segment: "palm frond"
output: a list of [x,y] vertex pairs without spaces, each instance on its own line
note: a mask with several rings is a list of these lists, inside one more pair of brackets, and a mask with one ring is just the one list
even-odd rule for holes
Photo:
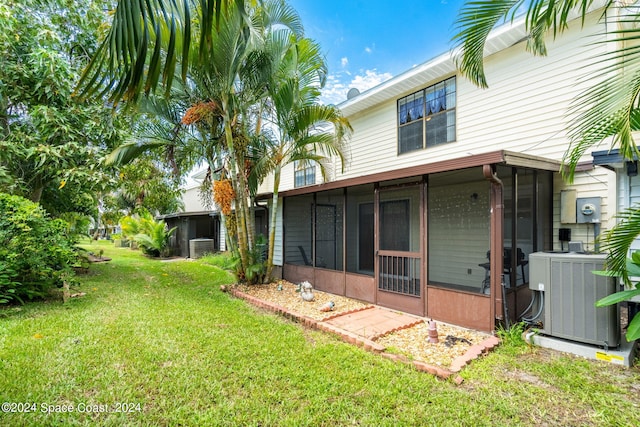
[[[485,46],[490,32],[500,22],[514,19],[527,4],[525,21],[527,32],[527,50],[534,54],[543,56],[547,54],[545,39],[548,31],[552,31],[554,37],[567,29],[570,21],[576,17],[581,17],[583,24],[589,10],[594,4],[594,0],[532,0],[528,2],[521,0],[482,0],[480,1],[467,1],[460,12],[455,24],[457,28],[457,32],[453,38],[455,49],[459,51],[456,57],[457,66],[461,73],[476,85],[483,88],[488,87],[483,63]],[[605,12],[614,4],[614,0],[608,0],[604,5]]]
[[[570,21],[576,17],[576,13],[581,19],[583,25],[590,7],[594,5],[594,0],[566,0],[562,1],[550,0],[534,0],[529,3],[526,17],[527,27],[529,34],[527,42],[527,49],[534,54],[543,56],[547,54],[546,47],[544,40],[547,30],[552,30],[554,38],[567,29]],[[605,10],[613,4],[613,0],[609,0],[604,6]]]
[[489,34],[496,24],[507,17],[510,11],[515,10],[522,4],[524,0],[483,0],[479,1],[467,1],[461,10],[455,23],[457,33],[453,37],[454,51],[460,49],[460,55],[456,59],[457,66],[461,73],[476,85],[484,88],[488,87],[484,69],[484,49]]
[[[110,102],[115,105],[124,100],[138,101],[142,93],[147,94],[154,92],[161,82],[169,94],[178,64],[182,80],[186,79],[189,65],[193,59],[190,55],[193,33],[197,29],[200,33],[200,59],[209,54],[207,49],[211,46],[213,30],[221,25],[221,17],[225,10],[233,10],[246,20],[245,0],[122,0],[117,5],[110,29],[91,59],[76,88],[75,95],[82,99],[94,96],[108,96]],[[192,13],[194,9],[199,15],[197,28],[192,27]]]
[[[605,141],[609,142],[611,148],[619,147],[621,154],[630,160],[640,157],[633,135],[635,131],[640,130],[640,111],[637,106],[640,93],[640,48],[637,43],[640,39],[640,29],[629,28],[622,31],[609,32],[615,36],[602,43],[609,45],[620,46],[599,57],[596,62],[601,67],[586,77],[587,82],[595,82],[573,101],[568,114],[571,119],[568,135],[571,142],[564,156],[563,162],[568,166],[562,170],[564,177],[571,182],[578,163],[587,150]],[[624,22],[630,18],[623,18]]]
[[165,146],[168,143],[161,141],[157,141],[153,142],[144,142],[146,143],[135,142],[127,143],[120,146],[115,149],[104,158],[103,162],[107,165],[114,165],[119,166],[128,164],[145,153],[156,148]]
[[637,205],[624,211],[616,217],[622,220],[611,229],[607,231],[602,240],[601,250],[608,253],[605,266],[606,270],[610,271],[621,277],[626,284],[630,284],[629,276],[629,272],[627,268],[627,261],[629,250],[631,245],[640,234],[640,207]]

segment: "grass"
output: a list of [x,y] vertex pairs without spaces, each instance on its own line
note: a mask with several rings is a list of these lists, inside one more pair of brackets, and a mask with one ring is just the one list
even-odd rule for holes
[[[16,426],[77,425],[122,425],[163,426],[188,425],[237,426],[447,426],[612,425],[640,425],[639,403],[640,371],[584,360],[526,346],[505,346],[474,362],[461,373],[465,380],[461,387],[339,341],[330,335],[306,329],[277,316],[263,312],[219,290],[220,284],[232,283],[230,275],[206,262],[163,262],[146,258],[138,252],[94,243],[94,249],[103,248],[111,262],[92,265],[90,274],[80,277],[83,295],[64,305],[59,299],[0,309],[0,402],[35,403],[35,413],[0,413],[0,425]],[[73,405],[74,413],[46,412],[50,410],[61,410]],[[87,408],[97,412],[78,412]],[[113,412],[129,408],[132,412]]]

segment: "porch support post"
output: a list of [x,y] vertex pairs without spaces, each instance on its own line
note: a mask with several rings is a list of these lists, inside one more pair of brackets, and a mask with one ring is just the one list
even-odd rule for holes
[[374,186],[374,255],[374,283],[375,287],[374,298],[374,304],[378,303],[379,269],[379,224],[380,219],[379,210],[379,204],[380,198],[379,191],[379,183],[375,181]]
[[501,284],[503,268],[503,213],[504,209],[503,194],[503,183],[498,177],[493,165],[483,165],[483,175],[491,183],[490,204],[490,222],[491,226],[490,235],[490,249],[491,253],[490,262],[490,290],[491,305],[490,310],[491,316],[495,328],[495,319],[504,319],[503,306],[503,302]]
[[428,232],[428,223],[427,219],[428,205],[427,207],[428,199],[428,175],[423,175],[421,184],[420,185],[420,195],[421,199],[420,204],[421,208],[420,217],[420,252],[421,256],[420,269],[420,283],[421,297],[423,300],[423,311],[424,315],[428,315],[428,311],[427,294],[428,290],[427,286],[428,268],[429,268],[427,252]]

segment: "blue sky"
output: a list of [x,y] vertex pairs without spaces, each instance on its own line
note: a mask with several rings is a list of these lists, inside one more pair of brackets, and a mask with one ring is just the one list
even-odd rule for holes
[[326,0],[322,1],[306,0],[288,0],[301,16],[307,36],[319,42],[326,57],[330,76],[322,97],[325,103],[339,103],[345,100],[347,91],[353,86],[363,91],[449,50],[454,32],[454,23],[464,0],[405,0],[396,2],[375,0]]

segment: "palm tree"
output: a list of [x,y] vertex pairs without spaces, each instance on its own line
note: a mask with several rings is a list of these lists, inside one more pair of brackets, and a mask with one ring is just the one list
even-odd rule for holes
[[[572,118],[568,126],[570,143],[563,160],[566,167],[562,170],[565,179],[571,181],[576,167],[580,159],[590,148],[608,138],[612,140],[612,148],[619,147],[621,153],[628,159],[640,158],[640,153],[633,137],[633,132],[640,130],[640,37],[640,10],[636,8],[626,8],[625,2],[609,0],[604,3],[604,10],[608,17],[616,19],[618,25],[616,30],[605,29],[608,33],[607,42],[615,45],[604,57],[594,59],[594,63],[600,63],[600,71],[590,76],[595,84],[574,100],[569,112]],[[453,37],[460,54],[457,58],[459,71],[479,87],[488,87],[483,65],[483,49],[489,33],[498,23],[513,18],[524,4],[522,0],[483,0],[467,2],[460,12],[457,21],[458,33]],[[535,55],[546,55],[544,38],[549,29],[555,35],[567,28],[569,21],[576,13],[584,19],[594,4],[593,0],[532,0],[528,5],[525,21],[528,32],[527,49]],[[640,275],[640,255],[627,260],[630,245],[640,233],[640,208],[634,207],[621,214],[622,221],[604,236],[601,249],[609,251],[606,265],[609,275],[621,276],[628,285],[630,268]],[[615,294],[600,301],[599,304],[613,304],[640,294],[639,289]],[[631,341],[640,338],[640,315],[636,315],[628,327],[627,339]]]
[[[82,98],[98,95],[102,97],[108,95],[109,102],[116,104],[123,100],[137,101],[143,93],[148,95],[162,85],[168,94],[171,89],[178,64],[184,81],[191,59],[191,48],[194,42],[195,36],[199,36],[199,50],[197,60],[203,60],[208,54],[208,49],[211,44],[212,32],[219,27],[225,9],[235,9],[238,14],[246,19],[246,6],[256,7],[256,0],[120,0],[117,5],[109,31],[93,56],[78,85],[76,92]],[[193,26],[192,22],[197,22],[198,26]],[[197,19],[193,20],[194,12]]]
[[207,97],[200,101],[214,105],[222,131],[220,140],[225,156],[225,164],[234,189],[237,221],[237,240],[241,271],[245,270],[251,262],[249,255],[253,245],[253,230],[251,226],[246,165],[250,151],[247,134],[250,106],[257,104],[265,95],[271,71],[270,57],[264,54],[265,35],[270,29],[285,28],[297,37],[302,35],[302,27],[298,15],[282,1],[208,0],[178,2],[174,0],[119,1],[109,32],[85,72],[77,90],[79,97],[106,96],[115,105],[122,101],[138,103],[142,94],[150,94],[163,85],[167,96],[175,83],[174,76],[179,66],[183,83],[190,76]]
[[277,67],[277,71],[268,87],[271,113],[268,118],[273,124],[275,135],[267,141],[257,166],[257,170],[264,174],[273,173],[273,187],[266,278],[270,277],[273,265],[279,188],[282,168],[294,162],[313,163],[319,165],[323,178],[327,175],[326,161],[333,157],[338,159],[343,167],[345,155],[344,141],[351,128],[339,109],[332,105],[320,105],[318,99],[326,74],[326,66],[318,45],[309,39],[302,38],[292,43],[281,44],[275,39],[270,52],[274,53],[274,63]]

